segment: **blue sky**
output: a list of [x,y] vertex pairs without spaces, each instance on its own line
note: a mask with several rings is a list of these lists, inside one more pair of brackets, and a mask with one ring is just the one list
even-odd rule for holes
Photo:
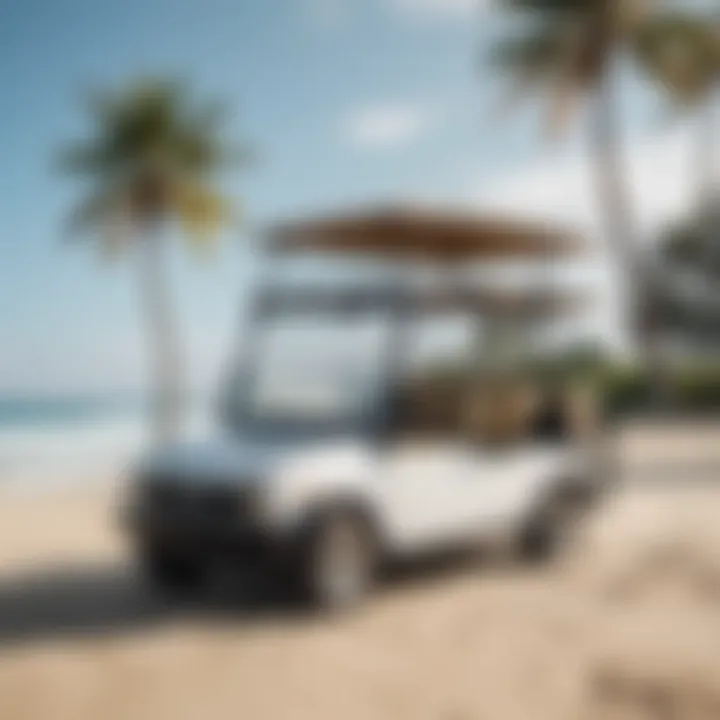
[[[109,265],[81,243],[67,244],[61,226],[78,189],[52,170],[53,155],[64,141],[83,135],[82,91],[89,87],[117,83],[141,74],[171,74],[189,78],[203,96],[224,98],[234,111],[229,132],[253,144],[260,158],[256,168],[228,180],[227,191],[245,207],[246,226],[229,231],[213,260],[192,264],[178,254],[174,260],[178,295],[196,384],[210,384],[234,339],[244,287],[252,275],[244,244],[253,227],[297,212],[376,200],[419,198],[468,201],[485,197],[500,205],[536,190],[552,167],[571,178],[583,148],[576,132],[561,146],[547,146],[532,111],[493,119],[501,93],[498,79],[478,70],[477,56],[499,27],[493,10],[478,10],[475,0],[61,0],[5,0],[0,7],[0,86],[4,103],[0,121],[0,331],[0,392],[27,392],[129,389],[142,385],[143,356],[132,262]],[[632,142],[645,139],[653,101],[629,80],[627,114]]]

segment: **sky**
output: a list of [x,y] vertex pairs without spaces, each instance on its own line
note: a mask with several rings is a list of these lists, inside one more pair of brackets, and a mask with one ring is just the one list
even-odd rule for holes
[[[0,182],[0,394],[101,392],[135,390],[143,385],[145,359],[138,313],[137,280],[132,256],[108,263],[88,241],[70,241],[62,228],[80,189],[52,166],[60,147],[87,132],[82,110],[83,93],[94,87],[111,87],[143,74],[186,77],[201,97],[224,99],[232,112],[227,134],[254,147],[257,163],[225,181],[225,191],[244,215],[242,223],[227,229],[212,257],[197,259],[178,251],[173,258],[175,289],[194,385],[211,386],[238,338],[243,305],[255,273],[248,252],[259,228],[296,214],[381,201],[423,200],[502,209],[561,220],[597,235],[597,217],[588,180],[581,123],[562,140],[549,139],[537,104],[507,106],[504,85],[477,59],[503,26],[490,0],[111,0],[4,0],[0,5],[0,156],[4,162]],[[672,120],[655,93],[629,74],[621,89],[628,155],[643,226],[647,231],[668,214],[683,209],[690,131]]]

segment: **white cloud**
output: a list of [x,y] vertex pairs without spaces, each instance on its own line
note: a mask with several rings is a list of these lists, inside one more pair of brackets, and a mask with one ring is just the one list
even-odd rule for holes
[[[453,20],[470,18],[474,14],[491,8],[496,0],[379,0],[383,7],[407,20],[431,20],[444,19]],[[356,17],[357,13],[362,10],[368,0],[304,0],[302,6],[310,18],[322,27],[335,28],[345,25]]]
[[[491,8],[496,0],[379,0],[382,7],[408,21],[463,20],[470,18],[475,14]],[[368,4],[368,0],[303,0],[301,7],[314,24],[324,29],[336,29],[347,26],[355,19],[364,6]]]
[[489,4],[489,0],[388,0],[394,8],[409,15],[438,17],[443,16],[449,17],[466,16],[483,8]]
[[345,122],[344,131],[351,144],[360,149],[387,149],[411,144],[427,131],[432,122],[431,114],[426,109],[416,106],[395,103],[362,108],[349,116]]

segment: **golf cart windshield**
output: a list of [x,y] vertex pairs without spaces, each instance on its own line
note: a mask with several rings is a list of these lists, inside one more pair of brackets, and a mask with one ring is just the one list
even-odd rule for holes
[[250,357],[244,357],[232,384],[233,417],[248,429],[271,433],[281,431],[336,432],[356,431],[369,423],[378,409],[382,370],[377,359],[388,331],[381,318],[357,318],[340,315],[281,311],[265,306],[256,318]]

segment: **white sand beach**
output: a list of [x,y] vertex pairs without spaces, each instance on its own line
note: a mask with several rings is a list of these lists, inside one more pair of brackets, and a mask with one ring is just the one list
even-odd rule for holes
[[[720,488],[711,475],[682,482],[639,483],[619,492],[593,517],[579,542],[553,568],[533,569],[492,562],[404,579],[384,588],[353,616],[333,619],[312,618],[285,608],[237,599],[213,610],[209,605],[173,606],[152,595],[137,578],[114,517],[115,492],[96,484],[70,485],[42,493],[4,492],[0,505],[0,718],[54,720],[220,718],[405,718],[533,720],[575,718],[670,718],[696,720],[720,717]],[[647,430],[627,440],[655,460],[668,438],[652,443]]]

